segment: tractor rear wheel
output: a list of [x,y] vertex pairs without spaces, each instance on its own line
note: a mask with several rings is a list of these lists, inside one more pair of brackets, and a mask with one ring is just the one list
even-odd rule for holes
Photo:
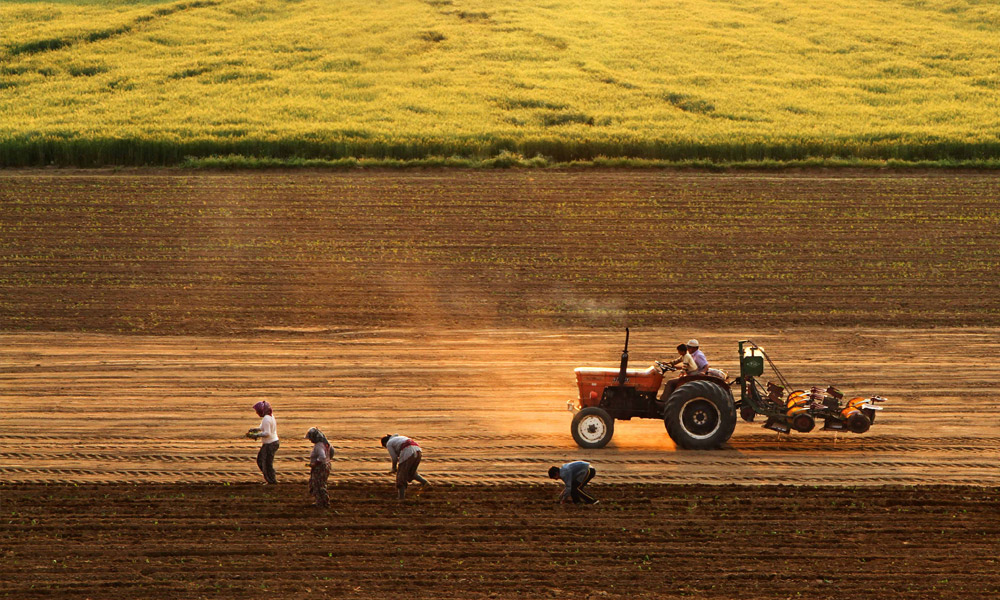
[[596,407],[589,407],[581,410],[574,416],[571,426],[572,437],[581,448],[592,449],[604,448],[611,439],[614,431],[614,419],[603,409]]
[[713,382],[702,380],[687,382],[680,386],[671,394],[666,407],[664,420],[668,434],[679,448],[699,450],[717,448],[731,437],[734,431],[736,422],[736,412],[734,402],[728,391]]

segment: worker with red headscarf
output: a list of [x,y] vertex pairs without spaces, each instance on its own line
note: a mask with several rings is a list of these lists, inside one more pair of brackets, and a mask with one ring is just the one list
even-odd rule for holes
[[261,446],[257,458],[257,464],[261,471],[267,484],[277,484],[276,475],[273,464],[275,454],[279,447],[279,439],[277,433],[276,423],[271,406],[267,401],[260,401],[253,405],[253,409],[262,419],[260,426],[247,432],[247,437],[261,440]]

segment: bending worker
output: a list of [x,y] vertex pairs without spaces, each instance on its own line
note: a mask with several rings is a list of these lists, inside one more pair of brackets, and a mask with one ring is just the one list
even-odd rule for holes
[[554,466],[549,469],[548,474],[550,478],[556,480],[560,479],[565,482],[565,487],[557,501],[562,504],[570,500],[575,503],[595,504],[599,501],[582,490],[596,474],[596,469],[592,468],[588,462],[582,461],[573,461],[558,467]]
[[396,484],[399,500],[403,500],[407,486],[414,479],[423,485],[428,485],[428,481],[417,473],[417,469],[422,459],[422,449],[415,441],[408,437],[395,434],[388,434],[381,439],[381,445],[387,449],[392,461],[392,468],[391,473],[396,475]]

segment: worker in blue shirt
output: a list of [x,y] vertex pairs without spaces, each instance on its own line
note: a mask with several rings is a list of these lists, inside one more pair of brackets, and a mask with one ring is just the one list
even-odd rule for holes
[[697,339],[692,339],[685,343],[694,361],[697,368],[694,372],[688,373],[688,375],[703,375],[709,370],[709,363],[703,352],[699,349],[699,343]]
[[548,474],[551,479],[556,480],[560,479],[565,483],[565,487],[560,496],[558,502],[565,503],[571,500],[575,503],[595,504],[599,501],[582,490],[596,474],[596,469],[592,468],[588,462],[582,461],[573,461],[558,467],[554,466],[549,469]]

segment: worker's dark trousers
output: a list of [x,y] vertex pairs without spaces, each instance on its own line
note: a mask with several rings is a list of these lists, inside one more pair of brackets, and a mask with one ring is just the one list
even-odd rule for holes
[[263,475],[267,483],[276,484],[276,475],[273,463],[275,454],[279,447],[279,441],[266,444],[263,443],[257,456],[257,464]]
[[574,503],[594,504],[597,500],[582,490],[593,478],[596,474],[596,469],[590,468],[589,472],[586,478],[582,483],[574,484],[571,492],[571,496]]

